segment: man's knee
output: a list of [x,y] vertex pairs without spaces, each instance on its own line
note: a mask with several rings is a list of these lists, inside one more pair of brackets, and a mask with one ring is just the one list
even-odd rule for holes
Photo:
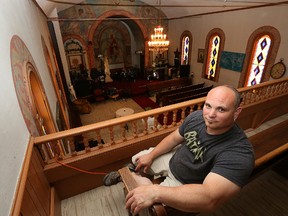
[[132,173],[132,175],[139,186],[140,185],[151,185],[152,183],[150,179],[146,177],[141,176],[135,173]]

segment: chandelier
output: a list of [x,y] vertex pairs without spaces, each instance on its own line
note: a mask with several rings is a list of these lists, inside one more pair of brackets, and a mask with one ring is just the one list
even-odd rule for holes
[[154,27],[154,34],[151,35],[151,39],[152,40],[148,41],[149,51],[153,51],[160,52],[160,53],[168,50],[169,43],[170,43],[168,39],[167,41],[167,37],[166,34],[163,34],[163,27],[159,26],[158,25],[155,29]]
[[[149,51],[153,51],[156,52],[161,53],[168,50],[169,43],[170,43],[168,39],[167,41],[167,35],[165,34],[163,34],[163,27],[160,26],[162,25],[160,25],[155,28],[154,29],[154,34],[151,35],[151,40],[149,41],[148,42]],[[160,7],[158,11],[158,20],[160,20],[159,17],[159,11],[161,7],[161,0],[157,0],[159,1],[159,5]]]

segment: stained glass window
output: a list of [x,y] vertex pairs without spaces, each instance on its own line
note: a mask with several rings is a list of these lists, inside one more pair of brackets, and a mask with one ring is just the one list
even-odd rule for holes
[[271,42],[271,38],[267,35],[263,35],[259,40],[255,41],[254,46],[252,57],[251,66],[250,66],[248,79],[245,86],[252,86],[260,83],[261,81],[267,58],[270,48]]
[[217,64],[218,62],[219,51],[220,43],[220,39],[219,35],[213,35],[210,40],[208,51],[208,58],[209,64],[206,71],[206,78],[209,79],[213,80],[215,77]]
[[187,65],[188,64],[189,56],[189,46],[190,40],[188,36],[184,36],[182,40],[182,47],[181,64]]

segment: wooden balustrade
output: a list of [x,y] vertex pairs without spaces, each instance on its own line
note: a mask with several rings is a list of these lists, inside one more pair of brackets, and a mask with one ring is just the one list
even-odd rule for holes
[[[190,112],[193,112],[194,107],[201,109],[205,101],[205,97],[197,99],[183,102],[131,115],[96,123],[51,134],[43,136],[37,137],[34,138],[35,145],[41,145],[39,146],[56,143],[52,141],[58,141],[65,150],[58,155],[62,159],[66,159],[84,154],[114,145],[115,146],[132,140],[133,139],[145,139],[145,137],[179,125]],[[256,86],[241,88],[239,90],[243,99],[242,104],[243,108],[254,105],[261,102],[270,100],[288,94],[288,78],[283,78],[283,79],[260,84]],[[83,138],[84,150],[76,152],[77,138],[80,134]],[[53,156],[55,154],[46,153],[42,155],[46,163],[54,163]],[[148,128],[148,117],[154,117],[154,128]],[[98,145],[94,147],[90,147],[88,141],[90,139],[97,140]],[[252,122],[249,126],[244,124],[244,129],[251,126]],[[128,125],[129,129],[125,131],[125,125]],[[164,116],[163,117],[160,123],[160,116]],[[104,140],[104,144],[102,144],[102,140]]]
[[[43,171],[48,182],[54,186],[60,199],[64,199],[94,188],[103,184],[103,174],[112,170],[117,170],[130,161],[132,156],[142,150],[156,145],[165,137],[177,128],[188,114],[196,109],[200,110],[206,98],[199,98],[135,114],[89,125],[84,126],[39,137],[33,137],[33,144],[39,146],[35,150],[45,151],[46,147],[52,150],[52,154],[44,153]],[[238,89],[241,93],[243,100],[242,104],[243,110],[236,122],[245,130],[257,127],[265,122],[288,113],[288,103],[284,103],[288,98],[288,77],[274,81],[272,81],[255,86]],[[271,154],[266,152],[260,157],[264,159],[255,163],[261,165],[272,158],[287,151],[287,145],[283,145],[283,133],[275,136],[275,142],[280,146],[276,152],[270,148]],[[284,127],[279,126],[274,128],[266,134],[266,130],[257,136],[251,138],[252,141],[257,141],[259,147],[265,142],[264,149],[271,144],[274,150],[274,145],[269,138],[263,135],[272,135],[284,130]],[[101,172],[102,174],[87,175],[87,173],[81,171]],[[82,150],[77,149],[77,144],[79,140],[83,143]],[[97,145],[90,145],[91,140],[99,144]],[[59,144],[63,151],[57,151]],[[128,130],[124,127],[128,124]],[[57,157],[53,158],[54,153]],[[57,145],[54,149],[55,142]],[[269,155],[268,160],[266,155]]]

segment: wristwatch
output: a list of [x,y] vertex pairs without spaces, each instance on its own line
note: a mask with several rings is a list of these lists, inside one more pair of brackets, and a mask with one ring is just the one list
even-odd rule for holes
[[280,61],[272,66],[270,73],[270,76],[274,79],[278,79],[282,77],[285,73],[286,71],[286,67],[284,63],[283,64],[283,59],[280,59]]

